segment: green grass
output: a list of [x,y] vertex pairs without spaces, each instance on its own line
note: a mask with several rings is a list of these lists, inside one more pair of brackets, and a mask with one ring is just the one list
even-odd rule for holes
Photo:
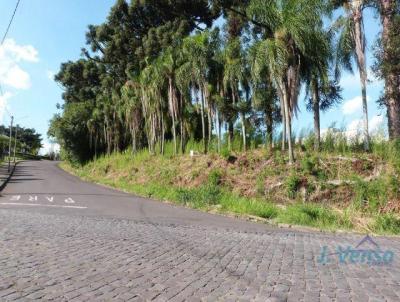
[[[384,173],[379,177],[370,181],[363,180],[361,176],[352,176],[351,162],[345,161],[340,162],[341,167],[331,166],[326,172],[326,165],[330,163],[328,157],[342,151],[350,157],[362,158],[367,155],[353,153],[360,146],[356,143],[350,146],[333,137],[326,139],[322,154],[313,153],[312,139],[305,140],[309,146],[303,158],[299,158],[298,164],[288,170],[286,163],[285,154],[277,150],[267,155],[265,160],[274,159],[274,165],[267,165],[255,174],[255,194],[250,197],[241,196],[233,192],[234,185],[226,181],[228,176],[234,179],[238,173],[249,173],[248,167],[237,164],[236,170],[231,170],[234,164],[212,166],[214,160],[225,160],[235,154],[225,150],[221,156],[213,153],[205,160],[190,160],[187,156],[184,169],[177,164],[183,159],[173,155],[170,144],[166,144],[165,155],[150,155],[146,149],[133,154],[130,150],[101,157],[83,166],[72,166],[67,163],[62,163],[63,168],[87,180],[99,183],[142,196],[174,203],[206,211],[234,214],[241,216],[253,216],[266,219],[270,222],[314,227],[323,230],[347,230],[368,231],[378,234],[400,234],[400,218],[394,214],[381,214],[381,209],[387,205],[388,201],[399,200],[400,194],[400,182],[395,173]],[[299,202],[299,188],[304,185],[309,194],[317,184],[322,188],[328,179],[342,178],[356,181],[351,188],[354,193],[354,198],[347,207],[339,211],[325,203]],[[374,143],[372,153],[382,161],[392,163],[393,170],[400,166],[399,144],[395,143],[389,145]],[[281,177],[283,185],[276,192],[265,194],[265,181],[275,177]],[[286,197],[288,201],[280,206],[273,201],[275,194]],[[186,177],[190,185],[175,184],[180,177]],[[196,150],[201,149],[201,144],[190,141],[190,147]],[[246,159],[251,160],[250,154]],[[201,183],[195,183],[200,179]]]
[[[94,177],[85,169],[72,169],[76,174],[84,179],[100,183],[142,196],[162,200],[167,200],[179,204],[193,208],[205,210],[217,210],[222,213],[231,213],[239,215],[249,215],[271,220],[272,223],[283,223],[310,226],[322,229],[331,230],[341,228],[348,229],[352,226],[349,222],[343,223],[344,219],[335,214],[326,207],[309,204],[297,204],[291,205],[285,208],[279,208],[274,204],[261,199],[240,197],[222,189],[218,185],[220,178],[219,172],[211,173],[209,179],[209,183],[197,188],[177,188],[155,183],[147,183],[144,185],[132,184],[122,180],[115,181],[107,179]],[[61,166],[70,171],[72,167],[68,167],[65,163]]]
[[389,214],[384,214],[386,215],[381,215],[376,217],[375,221],[372,227],[374,230],[381,234],[400,234],[399,229],[400,231],[400,219],[394,216]]
[[302,225],[314,227],[321,229],[333,230],[338,229],[351,229],[353,226],[350,220],[344,215],[336,213],[332,210],[327,207],[319,205],[308,203],[297,203],[287,207],[285,211],[282,211],[278,218],[279,222],[297,225]]

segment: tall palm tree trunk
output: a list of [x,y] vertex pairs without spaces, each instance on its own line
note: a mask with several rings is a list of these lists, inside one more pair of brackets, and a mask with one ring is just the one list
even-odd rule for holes
[[320,134],[320,102],[318,90],[318,84],[316,80],[314,80],[312,84],[312,90],[313,108],[314,128],[314,148],[317,153],[320,149],[320,139],[321,141]]
[[161,154],[164,155],[165,151],[165,135],[164,118],[162,112],[160,113],[161,115],[161,140],[160,138],[161,142]]
[[213,122],[212,118],[211,109],[209,105],[208,106],[207,110],[208,122],[208,144],[207,144],[209,148],[210,148],[212,141],[212,126]]
[[217,128],[217,148],[219,154],[221,151],[221,121],[220,114],[218,108],[216,108],[215,116],[216,114],[215,120],[215,124]]
[[367,96],[366,88],[367,84],[367,75],[365,55],[365,47],[363,38],[362,25],[362,12],[360,7],[357,7],[354,11],[353,15],[354,23],[354,34],[356,49],[357,62],[359,70],[361,85],[362,95],[363,117],[364,146],[364,148],[367,152],[370,149],[369,136],[368,115]]
[[182,93],[178,94],[180,95],[180,145],[181,153],[184,154],[185,152],[185,140],[184,121],[184,99]]
[[[395,73],[391,68],[384,74],[385,84],[385,95],[387,110],[388,121],[389,137],[391,139],[400,139],[400,75]],[[390,48],[394,48],[391,44],[391,36],[390,32],[396,29],[394,18],[397,6],[396,0],[380,0],[380,14],[382,25],[382,34],[383,56],[384,63],[388,64],[390,61]]]
[[202,134],[203,148],[205,155],[207,152],[206,137],[205,124],[205,118],[204,113],[205,109],[204,98],[204,90],[202,89],[200,89],[201,95],[201,116],[202,130]]
[[289,164],[293,164],[294,162],[294,155],[292,143],[291,122],[289,99],[288,93],[287,89],[283,89],[284,85],[282,83],[281,87],[282,87],[283,102],[285,114],[285,124],[288,146]]
[[[284,151],[286,150],[286,135],[287,131],[286,116],[286,110],[284,102],[285,101],[281,100],[281,107],[282,125],[282,140],[281,145],[282,143],[281,150]],[[282,96],[282,98],[283,100],[284,96]]]
[[268,150],[271,151],[272,151],[273,147],[273,123],[272,108],[268,108],[265,112],[265,116],[266,132],[266,148],[270,149]]
[[245,120],[245,116],[243,112],[240,112],[241,121],[242,127],[242,132],[243,146],[243,150],[246,151],[246,147],[247,143],[246,138],[246,133]]
[[228,124],[228,147],[229,151],[232,151],[234,136],[234,126],[232,121],[229,121]]
[[169,89],[168,93],[169,103],[170,113],[172,120],[172,130],[173,138],[174,149],[173,151],[175,156],[177,153],[177,144],[176,125],[176,121],[175,116],[176,118],[175,107],[175,92],[173,88],[173,84],[172,77],[169,77],[168,82],[169,80]]

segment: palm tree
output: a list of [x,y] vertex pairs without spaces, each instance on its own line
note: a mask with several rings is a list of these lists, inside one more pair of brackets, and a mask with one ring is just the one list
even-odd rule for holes
[[330,32],[324,32],[322,29],[320,32],[321,36],[319,39],[321,43],[315,44],[313,49],[310,49],[308,55],[305,59],[304,66],[302,73],[306,84],[306,94],[307,110],[312,111],[314,120],[314,147],[315,151],[319,151],[321,138],[320,129],[320,111],[324,111],[327,110],[342,100],[340,86],[337,84],[336,79],[332,80],[331,77],[330,72],[333,61],[333,56],[332,41]]
[[246,76],[244,56],[239,38],[232,38],[228,43],[225,49],[224,71],[224,75],[223,80],[225,89],[226,89],[225,93],[228,93],[228,89],[230,90],[232,101],[233,106],[239,113],[241,122],[243,145],[243,149],[246,150],[246,144],[247,146],[246,137],[245,114],[248,110],[248,105],[246,101],[241,98],[241,94],[245,81]]
[[[188,77],[191,82],[192,89],[195,95],[200,96],[200,110],[202,129],[202,138],[205,154],[208,150],[206,136],[206,123],[205,118],[206,104],[209,105],[210,100],[209,85],[208,81],[209,61],[212,56],[213,47],[212,34],[210,31],[206,30],[195,35],[185,38],[183,42],[182,52],[185,57],[185,63],[183,63],[179,69],[179,78]],[[209,133],[212,128],[212,121],[210,111],[208,111],[208,119]],[[210,106],[207,106],[207,110],[210,110]]]
[[123,103],[123,109],[125,113],[125,125],[129,130],[131,136],[132,150],[133,154],[137,151],[138,147],[138,139],[139,133],[141,129],[142,117],[141,105],[140,100],[141,102],[139,91],[140,93],[140,85],[139,80],[136,76],[133,80],[127,81],[127,83],[122,87],[121,92]]
[[168,82],[168,105],[170,116],[172,120],[172,130],[174,146],[174,154],[177,154],[177,136],[176,131],[178,116],[180,111],[179,106],[178,94],[176,86],[176,75],[175,75],[177,68],[177,48],[173,47],[168,47],[163,53],[160,57],[162,64],[163,70],[162,70],[166,77]]
[[399,65],[392,62],[399,57],[400,49],[400,41],[398,37],[398,29],[400,25],[400,5],[398,1],[394,0],[378,0],[378,5],[382,26],[382,32],[381,41],[382,47],[378,52],[378,64],[380,76],[385,79],[385,100],[384,102],[387,108],[388,121],[389,137],[391,139],[400,139],[400,76]]
[[265,61],[261,60],[257,60],[258,43],[255,43],[249,50],[248,55],[248,59],[250,67],[252,98],[252,105],[254,109],[263,112],[265,119],[266,134],[265,141],[270,151],[273,149],[273,136],[274,122],[276,119],[277,114],[280,110],[279,106],[277,106],[277,93],[273,86],[268,67]]
[[361,87],[362,97],[363,116],[364,148],[367,152],[370,148],[368,118],[367,93],[367,78],[366,57],[365,53],[366,49],[366,42],[363,19],[363,11],[366,6],[367,2],[366,0],[335,0],[334,3],[335,7],[342,7],[346,15],[339,17],[333,25],[333,29],[340,32],[338,40],[337,51],[336,55],[337,59],[337,65],[336,72],[338,77],[340,72],[339,68],[343,66],[349,71],[353,73],[352,64],[353,57],[359,71]]
[[163,87],[165,84],[165,78],[162,71],[162,64],[161,59],[157,58],[143,69],[140,76],[140,89],[142,108],[143,114],[145,118],[145,126],[148,143],[149,151],[154,154],[156,151],[156,147],[157,141],[160,145],[160,152],[164,154],[165,136],[164,106],[163,91]]
[[315,44],[319,43],[319,31],[321,27],[324,5],[322,1],[314,0],[293,0],[271,1],[252,0],[249,6],[248,11],[251,18],[263,23],[270,33],[257,45],[256,53],[257,60],[263,62],[268,65],[271,76],[281,102],[282,110],[282,116],[286,130],[288,144],[289,162],[291,165],[294,161],[291,121],[293,114],[297,110],[301,76],[302,59],[306,57]]

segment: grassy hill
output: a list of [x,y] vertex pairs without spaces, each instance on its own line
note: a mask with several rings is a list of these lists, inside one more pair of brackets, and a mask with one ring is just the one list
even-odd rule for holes
[[61,164],[65,169],[87,180],[103,184],[147,197],[176,203],[190,207],[207,211],[235,215],[277,224],[304,225],[326,230],[349,230],[382,234],[400,234],[400,183],[399,179],[400,163],[399,148],[392,144],[384,142],[374,144],[372,153],[367,153],[350,149],[326,149],[318,153],[304,151],[304,148],[298,147],[298,159],[294,165],[288,166],[285,154],[279,150],[269,151],[259,148],[243,153],[231,153],[226,151],[221,154],[196,155],[192,157],[187,155],[151,155],[145,150],[134,155],[129,151],[117,153],[99,158],[83,166],[75,167],[67,163]]

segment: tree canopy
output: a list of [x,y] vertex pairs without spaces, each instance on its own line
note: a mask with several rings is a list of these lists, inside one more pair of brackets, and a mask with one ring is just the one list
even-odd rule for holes
[[[307,108],[314,113],[315,146],[318,150],[320,136],[319,113],[341,102],[341,89],[338,84],[341,69],[353,70],[353,57],[360,72],[360,79],[365,95],[365,49],[362,18],[363,7],[372,3],[361,1],[362,6],[356,7],[349,1],[303,0],[248,0],[244,1],[228,0],[134,0],[130,1],[118,0],[112,8],[105,22],[99,25],[89,25],[81,60],[64,62],[54,79],[64,88],[62,108],[63,112],[52,119],[48,134],[60,143],[65,157],[72,161],[85,162],[100,154],[130,149],[134,152],[147,147],[151,153],[163,153],[167,142],[172,141],[174,154],[186,152],[186,146],[191,141],[202,142],[202,151],[230,149],[237,143],[242,151],[256,142],[272,148],[280,124],[282,125],[281,140],[282,149],[288,149],[289,163],[295,160],[291,125],[299,106],[300,87],[305,87]],[[397,40],[392,36],[386,57],[380,53],[379,68],[384,72],[388,69],[384,59],[390,55]],[[337,7],[345,7],[344,13],[328,27],[325,23]],[[216,20],[222,20],[222,28],[215,27]],[[368,128],[366,124],[364,139],[368,140]]]

